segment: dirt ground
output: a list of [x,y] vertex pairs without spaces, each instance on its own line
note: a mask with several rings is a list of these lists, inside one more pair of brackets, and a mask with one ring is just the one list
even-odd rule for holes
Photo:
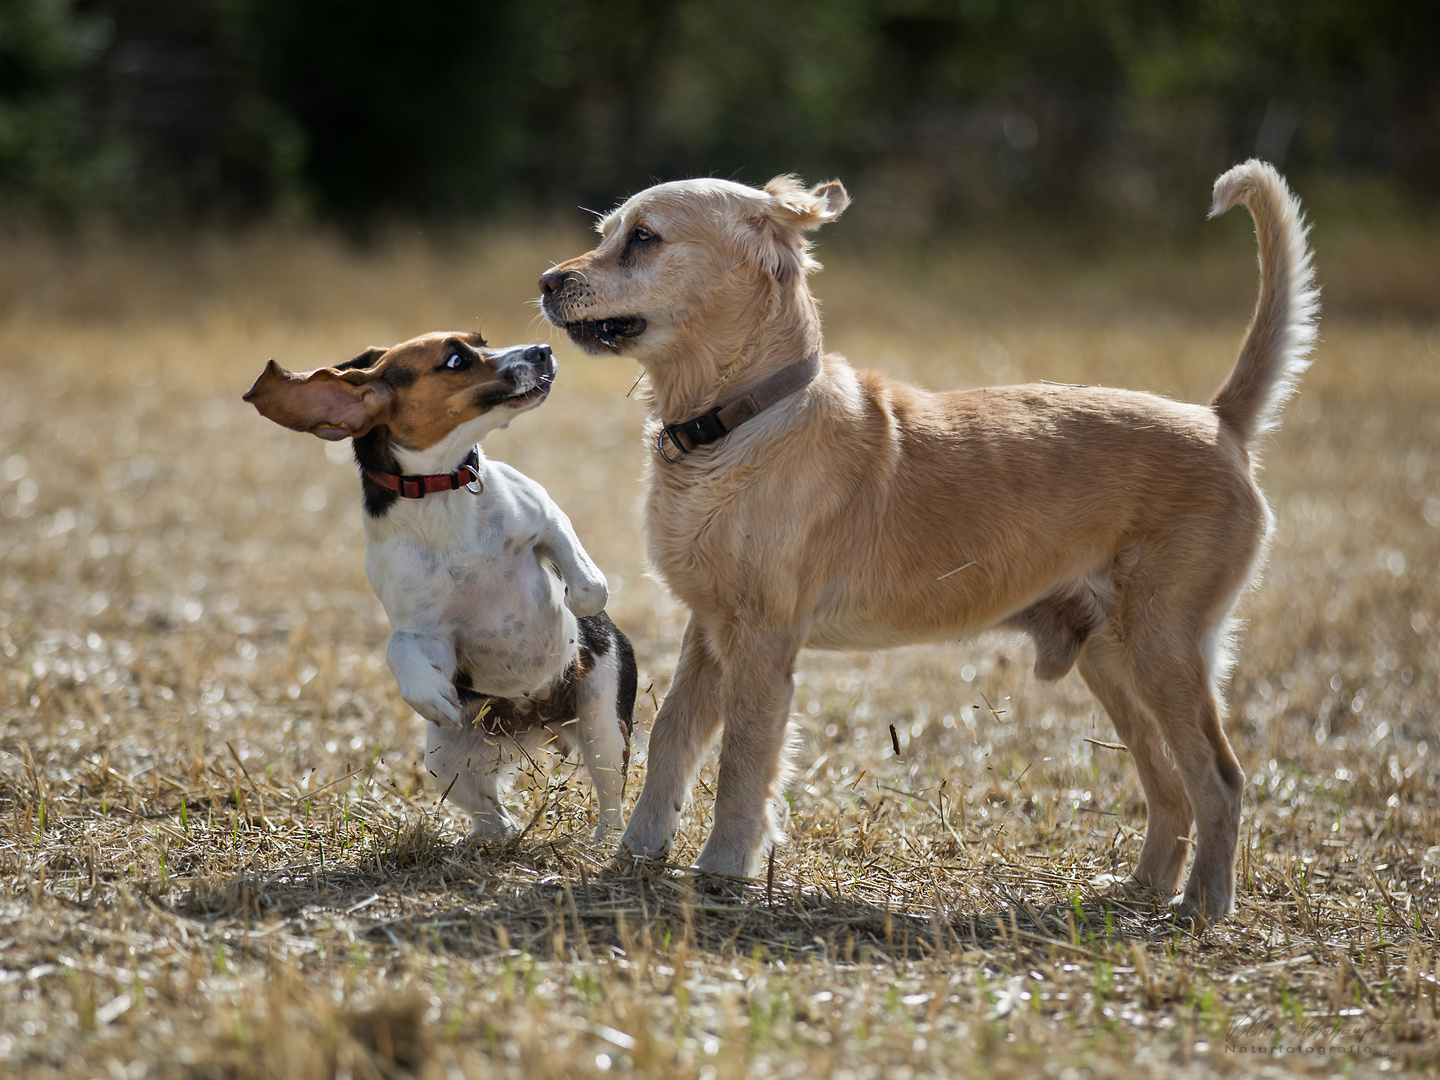
[[[709,822],[713,764],[685,814],[673,868],[624,866],[586,845],[595,809],[574,762],[534,771],[511,802],[528,831],[508,848],[476,847],[421,765],[422,724],[401,702],[382,658],[388,625],[364,578],[358,483],[346,448],[274,427],[239,400],[268,357],[305,369],[436,328],[482,329],[495,344],[549,339],[530,302],[539,272],[589,244],[578,231],[395,233],[360,249],[314,232],[177,239],[7,235],[0,262],[0,1074],[29,1077],[705,1077],[1364,1075],[1440,1071],[1440,304],[1440,230],[1375,235],[1355,227],[1316,238],[1325,307],[1317,361],[1266,454],[1264,480],[1278,521],[1265,581],[1247,599],[1227,727],[1248,778],[1236,916],[1194,931],[1114,888],[1138,856],[1145,815],[1138,779],[1104,714],[1074,674],[1051,686],[1031,678],[1029,644],[1007,637],[876,654],[803,654],[795,705],[799,747],[784,844],[755,885],[714,892],[685,873]],[[1203,250],[1097,254],[987,241],[943,253],[821,251],[829,348],[936,388],[1043,379],[1129,386],[1204,401],[1230,366],[1255,294],[1253,241],[1241,220],[1219,222]],[[552,400],[485,446],[547,486],[611,581],[611,614],[637,645],[645,726],[673,674],[684,613],[645,572],[638,525],[643,451],[633,363],[588,359],[556,340],[563,369]],[[637,749],[627,800],[638,793],[645,755]]]

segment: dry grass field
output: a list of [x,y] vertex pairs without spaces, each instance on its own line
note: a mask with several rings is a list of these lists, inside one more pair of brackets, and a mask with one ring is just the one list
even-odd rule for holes
[[[1265,482],[1279,521],[1264,583],[1248,597],[1227,726],[1248,777],[1237,915],[1194,931],[1112,887],[1138,856],[1145,811],[1136,773],[1077,675],[1050,686],[1031,679],[1029,644],[1008,637],[880,654],[804,654],[795,703],[799,770],[788,796],[788,834],[765,879],[745,889],[700,889],[681,867],[635,868],[585,846],[595,811],[573,762],[530,776],[514,801],[529,830],[511,847],[475,848],[419,761],[423,724],[403,706],[382,660],[387,624],[364,579],[358,485],[346,451],[263,422],[239,397],[269,357],[305,369],[431,329],[481,327],[495,344],[547,338],[528,302],[541,269],[588,246],[581,232],[396,234],[360,251],[317,234],[153,241],[8,235],[0,252],[0,1074],[27,1077],[652,1077],[1168,1076],[1437,1074],[1440,1063],[1440,230],[1376,237],[1358,229],[1319,234],[1317,260],[1327,300],[1317,361],[1266,456]],[[988,241],[947,255],[829,251],[817,281],[832,350],[938,388],[1037,378],[1131,386],[1203,401],[1229,368],[1254,296],[1253,241],[1237,214],[1196,252],[1097,255]],[[588,359],[556,341],[563,368],[552,400],[485,447],[545,483],[611,580],[611,614],[637,645],[646,726],[672,675],[684,613],[645,572],[638,529],[643,452],[633,363]],[[694,857],[711,809],[709,768],[682,825],[678,862]],[[627,800],[638,793],[645,757],[637,752]]]

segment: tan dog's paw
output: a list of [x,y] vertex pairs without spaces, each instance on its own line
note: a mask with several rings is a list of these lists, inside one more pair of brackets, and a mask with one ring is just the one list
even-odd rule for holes
[[737,877],[755,877],[759,867],[759,856],[736,844],[716,843],[713,833],[695,864],[697,870],[705,873]]
[[1221,895],[1218,889],[1214,895],[1192,896],[1189,888],[1176,907],[1176,916],[1179,921],[1193,923],[1198,931],[1221,921],[1233,911],[1233,904],[1230,897]]
[[673,829],[667,830],[662,822],[646,822],[637,811],[620,838],[620,846],[638,858],[663,859],[669,852],[673,841],[674,833]]

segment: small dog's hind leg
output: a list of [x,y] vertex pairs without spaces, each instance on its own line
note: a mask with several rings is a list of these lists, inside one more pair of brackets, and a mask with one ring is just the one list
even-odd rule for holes
[[594,839],[597,845],[623,826],[622,799],[627,770],[637,682],[635,657],[627,639],[607,619],[608,638],[605,653],[595,656],[594,665],[577,687],[577,716],[573,741],[577,743],[593,785],[599,807],[599,820]]
[[471,836],[491,840],[510,840],[521,832],[521,825],[501,802],[523,760],[513,740],[500,736],[492,736],[477,728],[461,729],[442,727],[431,723],[427,727],[426,766],[449,802],[472,814]]
[[670,849],[701,758],[721,722],[720,699],[720,667],[693,615],[685,631],[674,680],[654,721],[649,746],[647,770],[642,790],[620,842],[635,855],[663,857]]

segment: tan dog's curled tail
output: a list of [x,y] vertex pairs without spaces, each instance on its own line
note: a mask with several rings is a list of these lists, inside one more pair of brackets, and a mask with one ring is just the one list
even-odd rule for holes
[[1255,219],[1261,280],[1257,306],[1233,371],[1209,403],[1223,423],[1236,433],[1247,446],[1278,423],[1279,414],[1309,363],[1316,336],[1320,292],[1314,285],[1311,252],[1307,243],[1308,230],[1299,203],[1281,175],[1268,163],[1252,159],[1222,174],[1215,183],[1210,218],[1243,203]]

